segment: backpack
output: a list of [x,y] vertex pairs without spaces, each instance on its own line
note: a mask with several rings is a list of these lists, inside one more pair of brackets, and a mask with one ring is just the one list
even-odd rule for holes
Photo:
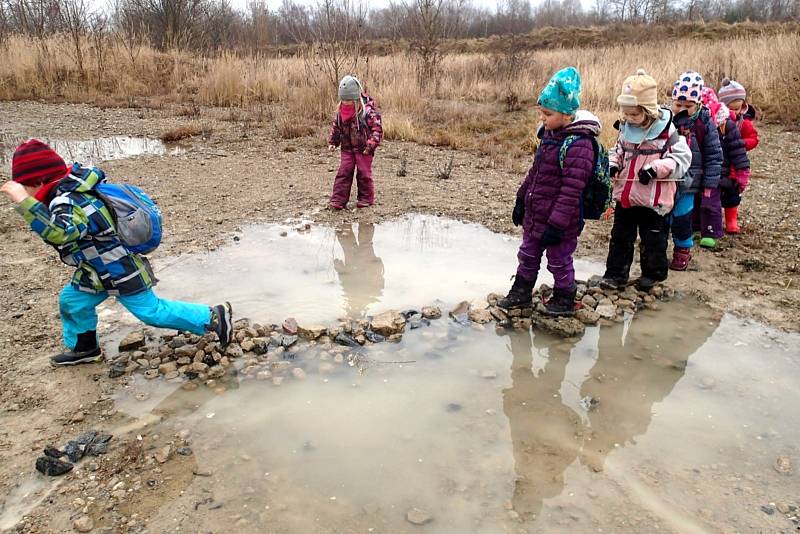
[[[608,208],[612,197],[612,182],[609,170],[609,164],[608,153],[605,147],[599,143],[595,137],[590,137],[594,149],[595,157],[594,170],[582,194],[581,207],[582,219],[599,220]],[[567,150],[575,140],[587,136],[571,135],[565,138],[561,145],[559,155],[559,162],[563,171]]]
[[124,246],[131,252],[137,254],[148,254],[159,246],[162,236],[162,213],[154,201],[138,187],[127,184],[115,184],[102,182],[95,186],[94,191],[100,200],[105,204],[112,216],[117,235]]

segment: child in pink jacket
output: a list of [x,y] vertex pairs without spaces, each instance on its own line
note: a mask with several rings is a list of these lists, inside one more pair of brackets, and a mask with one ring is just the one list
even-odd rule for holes
[[667,278],[668,268],[667,250],[669,230],[668,217],[673,208],[678,184],[690,166],[692,154],[684,138],[680,136],[672,122],[671,110],[658,107],[657,82],[640,68],[635,75],[627,78],[617,99],[622,117],[618,142],[609,154],[610,172],[613,179],[613,198],[616,204],[606,269],[601,285],[608,288],[618,288],[627,284],[632,263],[637,232],[640,237],[640,259],[642,275],[636,283],[638,290],[646,291]]

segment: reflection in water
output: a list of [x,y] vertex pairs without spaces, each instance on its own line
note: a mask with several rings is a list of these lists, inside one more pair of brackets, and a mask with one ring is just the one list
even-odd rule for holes
[[[79,162],[85,164],[97,164],[106,161],[144,155],[163,155],[167,153],[167,149],[163,142],[157,139],[142,137],[116,136],[110,137],[97,138],[85,141],[42,138],[48,144],[68,162]],[[0,164],[5,165],[10,163],[14,150],[24,139],[13,139],[3,138],[0,142]]]
[[655,316],[643,314],[628,324],[599,329],[598,356],[580,390],[581,396],[590,396],[600,401],[599,405],[588,413],[591,432],[584,443],[581,461],[595,471],[601,471],[608,455],[614,448],[636,443],[634,438],[645,433],[651,421],[654,403],[664,400],[684,375],[688,360],[706,341],[718,327],[719,319],[712,319],[710,310],[700,309],[693,320],[687,318],[680,308],[666,307]]
[[[581,419],[575,411],[563,403],[559,391],[564,378],[573,344],[541,335],[533,335],[529,332],[508,332],[512,359],[511,374],[512,386],[503,391],[503,407],[509,422],[517,478],[512,499],[513,509],[525,519],[532,519],[539,514],[544,500],[559,495],[564,488],[564,471],[577,458],[580,449]],[[537,348],[537,354],[546,359],[544,367],[538,373],[533,373],[533,348]]]
[[375,255],[373,239],[376,227],[371,223],[358,223],[357,228],[357,240],[351,224],[346,224],[336,231],[336,237],[344,252],[344,260],[334,259],[334,266],[339,278],[345,296],[347,313],[348,317],[363,317],[369,305],[379,301],[384,288],[384,265],[380,258]]

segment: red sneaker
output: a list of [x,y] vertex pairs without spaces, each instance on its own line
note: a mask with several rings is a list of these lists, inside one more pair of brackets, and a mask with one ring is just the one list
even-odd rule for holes
[[687,248],[676,247],[673,252],[673,258],[670,264],[669,269],[677,271],[683,271],[687,270],[690,261],[692,257],[691,253],[691,249]]

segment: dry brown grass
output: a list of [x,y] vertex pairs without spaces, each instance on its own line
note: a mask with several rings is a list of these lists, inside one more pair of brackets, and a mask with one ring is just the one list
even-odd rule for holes
[[[532,146],[532,129],[537,119],[534,109],[536,95],[553,72],[569,64],[578,67],[583,79],[583,107],[596,112],[608,126],[615,119],[614,101],[623,79],[642,66],[660,82],[665,103],[672,80],[689,67],[702,73],[710,85],[717,86],[725,74],[745,83],[751,99],[770,119],[789,123],[800,119],[800,34],[742,31],[726,39],[716,26],[702,26],[714,35],[712,40],[703,32],[662,42],[574,48],[553,48],[534,51],[522,62],[510,68],[498,53],[463,53],[446,56],[441,65],[437,87],[423,92],[416,83],[414,58],[404,53],[372,57],[363,63],[364,71],[358,73],[382,108],[387,139],[408,140],[482,152],[495,157],[528,153]],[[215,58],[200,58],[177,52],[160,53],[144,46],[133,60],[119,44],[110,43],[102,64],[92,48],[86,47],[87,66],[84,74],[77,72],[64,39],[51,38],[44,52],[28,39],[12,38],[0,51],[0,99],[48,99],[119,105],[179,103],[188,117],[196,118],[197,105],[224,106],[244,112],[276,102],[282,104],[287,113],[277,124],[281,137],[309,136],[332,118],[336,97],[335,88],[327,86],[301,57],[240,57],[228,53]],[[606,127],[603,140],[610,143],[614,131]]]
[[179,126],[163,133],[160,137],[163,142],[168,143],[172,143],[196,136],[210,137],[212,131],[211,127],[198,123],[191,123]]

